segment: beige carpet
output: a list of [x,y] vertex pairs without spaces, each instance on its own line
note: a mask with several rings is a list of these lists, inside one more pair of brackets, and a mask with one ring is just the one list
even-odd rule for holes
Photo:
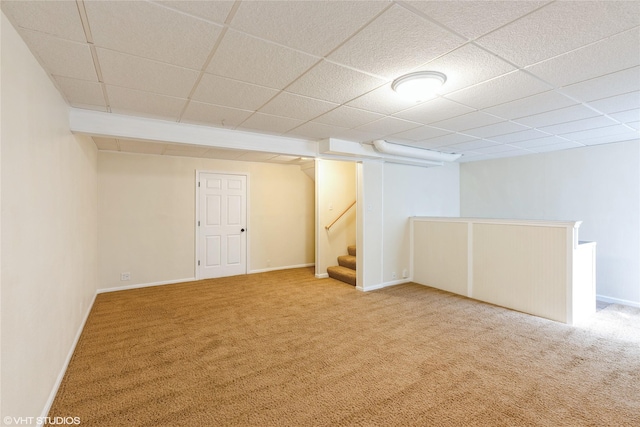
[[[98,296],[49,416],[80,417],[82,426],[572,426],[640,426],[640,337],[637,332],[640,310],[624,308],[621,323],[611,333],[595,319],[614,315],[619,306],[610,306],[584,325],[573,327],[481,303],[416,284],[404,284],[364,294],[335,279],[316,279],[308,268],[126,291]],[[628,327],[629,332],[614,331]]]

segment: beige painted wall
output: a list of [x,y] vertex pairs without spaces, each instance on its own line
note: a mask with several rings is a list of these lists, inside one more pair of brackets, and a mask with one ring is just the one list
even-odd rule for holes
[[460,204],[459,163],[447,163],[442,166],[428,168],[388,163],[384,163],[383,206],[384,223],[383,236],[383,257],[381,262],[383,266],[383,282],[387,283],[403,279],[410,268],[410,242],[409,217],[416,216],[459,216],[460,210]]
[[319,220],[317,225],[318,253],[316,257],[316,275],[323,275],[327,273],[327,267],[338,265],[337,256],[347,254],[347,246],[356,244],[356,217],[357,205],[352,208],[337,222],[328,231],[324,228],[337,218],[356,198],[356,162],[325,160],[318,160],[316,166],[317,198],[316,207]]
[[41,416],[49,403],[51,395],[94,297],[97,287],[97,149],[89,138],[72,135],[69,130],[67,105],[7,19],[2,13],[1,32],[2,91],[1,96],[1,230],[1,381],[2,394],[1,415],[14,417]]
[[[109,152],[100,152],[98,156],[99,192],[99,268],[100,288],[115,288],[139,284],[163,283],[195,278],[195,184],[196,170],[218,172],[247,174],[249,181],[248,272],[299,266],[314,263],[314,183],[298,166],[286,165]],[[120,281],[121,272],[131,272],[131,281]]]

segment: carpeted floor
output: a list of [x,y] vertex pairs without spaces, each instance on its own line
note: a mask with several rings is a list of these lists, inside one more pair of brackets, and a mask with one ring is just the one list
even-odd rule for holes
[[365,293],[332,279],[315,279],[311,269],[305,268],[103,294],[98,296],[49,416],[80,417],[82,426],[563,426],[640,426],[640,310],[612,305],[598,312],[588,323],[573,327],[511,311],[415,284],[407,284]]

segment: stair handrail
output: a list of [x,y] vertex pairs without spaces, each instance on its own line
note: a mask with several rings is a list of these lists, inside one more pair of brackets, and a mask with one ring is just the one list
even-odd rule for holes
[[343,216],[354,206],[356,205],[356,201],[354,200],[346,209],[332,221],[329,225],[325,226],[325,228],[327,231]]

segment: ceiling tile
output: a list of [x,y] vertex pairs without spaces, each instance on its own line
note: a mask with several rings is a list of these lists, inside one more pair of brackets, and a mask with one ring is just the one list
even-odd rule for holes
[[324,56],[353,34],[362,26],[371,20],[389,4],[382,1],[259,1],[241,3],[231,23],[231,27],[270,41],[318,56]]
[[535,94],[547,91],[552,88],[522,71],[515,71],[474,86],[451,93],[446,95],[447,98],[475,108],[485,108],[527,97]]
[[526,70],[557,87],[565,86],[611,73],[640,65],[640,50],[636,48],[640,43],[640,28],[636,28],[573,51],[567,53],[528,67]]
[[636,109],[640,108],[640,91],[636,91],[625,94],[606,98],[590,102],[588,105],[606,114],[615,113],[632,109]]
[[547,136],[547,137],[525,140],[518,142],[513,142],[509,144],[525,149],[530,149],[534,150],[538,147],[547,145],[562,144],[568,143],[567,139],[555,136]]
[[521,151],[521,148],[512,146],[507,144],[497,144],[499,145],[494,145],[486,147],[478,148],[474,149],[475,152],[482,154],[492,154],[508,152],[517,151]]
[[65,97],[71,105],[87,105],[106,106],[105,100],[101,84],[100,83],[59,76],[54,76],[55,81]]
[[97,82],[98,80],[90,50],[88,45],[61,39],[41,33],[28,30],[21,30],[20,34],[35,55],[40,58],[44,66],[48,72],[54,75],[62,76]]
[[562,143],[546,145],[537,147],[531,148],[531,150],[539,153],[557,151],[569,149],[576,148],[584,147],[584,145],[576,142],[571,142],[567,141]]
[[[289,92],[340,104],[344,103],[384,84],[384,80],[379,79],[327,61],[322,61],[288,87],[286,90]],[[326,83],[331,81],[331,85]]]
[[115,113],[130,114],[141,116],[165,119],[176,121],[186,101],[187,100],[183,99],[128,89],[116,86],[112,86],[106,85],[111,110]]
[[331,60],[351,67],[391,79],[395,78],[463,44],[465,40],[450,32],[397,5],[393,5],[329,56]]
[[619,124],[608,126],[584,130],[563,134],[562,137],[578,142],[585,143],[584,141],[600,138],[613,137],[613,141],[623,140],[636,138],[639,136],[637,132],[630,129],[626,126]]
[[260,113],[255,113],[238,127],[240,128],[263,131],[267,133],[278,134],[282,134],[304,123],[304,121],[296,119],[288,118]]
[[93,140],[99,150],[110,151],[119,151],[118,141],[114,138],[92,137]]
[[317,117],[339,106],[336,104],[285,92],[281,92],[260,109],[259,112],[274,115],[298,119],[306,121]]
[[595,117],[600,115],[599,113],[582,105],[574,105],[572,106],[558,109],[539,114],[529,116],[515,119],[516,122],[532,127],[538,128],[551,125]]
[[470,141],[466,142],[447,146],[448,150],[453,150],[457,152],[476,150],[483,148],[491,147],[493,146],[500,145],[499,143],[492,141],[480,139]]
[[466,87],[471,86],[515,70],[516,68],[492,54],[472,44],[467,44],[437,59],[419,67],[419,70],[425,70],[443,72],[448,77],[445,83],[438,91],[439,94],[447,94]]
[[289,131],[286,135],[291,136],[300,137],[313,140],[317,140],[329,138],[341,138],[342,132],[349,129],[326,125],[321,123],[313,122],[307,122]]
[[75,108],[90,110],[95,111],[110,112],[109,110],[106,106],[102,106],[86,104],[76,103],[72,103],[71,106]]
[[118,140],[120,147],[120,151],[127,152],[145,154],[153,154],[160,155],[164,152],[166,144],[161,143],[157,143],[146,141],[128,140],[122,139],[124,140]]
[[341,104],[353,99],[384,84],[385,81],[351,69],[326,61],[321,61],[309,71],[289,86],[286,91],[298,94]]
[[474,39],[506,24],[518,18],[547,3],[547,1],[431,1],[409,1],[407,3],[449,28],[470,39]]
[[491,138],[502,135],[516,132],[526,130],[527,127],[517,123],[509,121],[505,121],[481,127],[465,130],[464,133],[481,138]]
[[415,101],[409,100],[400,96],[390,88],[391,84],[386,84],[378,88],[362,95],[346,104],[346,105],[385,115],[389,115],[417,105]]
[[237,159],[243,155],[245,151],[239,150],[230,150],[218,148],[210,149],[202,155],[202,157],[215,159],[226,160],[233,160]]
[[153,3],[138,1],[129,2],[109,1],[90,1],[84,2],[96,46],[110,49],[197,70],[202,68],[222,28],[218,25],[180,13]]
[[491,152],[487,154],[480,154],[485,155],[490,159],[507,158],[511,158],[519,156],[528,155],[532,154],[532,151],[524,149],[517,148],[511,146],[512,150],[496,152]]
[[497,142],[502,143],[506,143],[510,144],[522,141],[528,140],[537,139],[549,136],[549,134],[547,133],[532,129],[521,131],[502,135],[491,137],[490,139]]
[[549,126],[539,127],[540,130],[548,133],[561,135],[586,130],[615,125],[616,123],[612,120],[603,116],[592,117],[594,118],[583,119]]
[[239,125],[253,113],[252,111],[237,109],[214,105],[194,101],[190,101],[189,104],[182,117],[181,122],[208,125],[218,127],[222,127],[233,128]]
[[527,66],[584,46],[638,25],[640,14],[640,3],[631,1],[560,1],[551,3],[479,39],[478,43],[504,58],[521,66]]
[[383,115],[359,109],[346,106],[341,106],[314,119],[314,122],[346,128],[354,128],[359,126],[382,118]]
[[640,109],[632,109],[612,114],[610,114],[610,117],[623,123],[628,123],[640,121]]
[[196,146],[184,144],[167,144],[163,153],[163,155],[173,156],[192,157],[198,157],[204,154],[209,151],[209,147],[205,146]]
[[627,130],[626,132],[620,133],[615,133],[608,135],[603,135],[591,138],[582,139],[576,142],[587,145],[595,145],[611,143],[629,141],[635,140],[640,142],[640,132],[638,131]]
[[183,98],[187,98],[191,91],[200,73],[192,70],[105,49],[97,49],[98,56],[105,84]]
[[[539,147],[570,147],[639,139],[640,113],[640,2],[636,2],[408,1],[233,1],[215,2],[179,1],[109,2],[85,0],[81,2],[4,2],[0,5],[71,106],[225,128],[314,139],[333,137],[362,143],[380,138],[423,148],[464,152],[463,160],[514,156],[533,152]],[[391,78],[406,70],[436,70],[445,73],[449,80],[432,99],[418,103],[400,98],[390,87]],[[159,143],[147,148],[134,142],[132,150],[215,158],[211,147],[189,149]],[[77,7],[85,5],[96,51],[86,42]],[[93,60],[97,60],[104,83],[99,83]],[[234,159],[240,152],[217,153]]]
[[493,124],[503,121],[503,119],[483,113],[483,112],[478,111],[473,112],[451,118],[433,123],[432,126],[453,131],[463,131],[483,126],[487,126]]
[[263,162],[279,156],[276,154],[271,153],[257,152],[250,151],[244,153],[239,157],[236,160],[255,162]]
[[603,98],[640,90],[640,67],[634,67],[629,69],[588,80],[561,88],[562,92],[581,101],[591,101]]
[[429,148],[442,147],[454,145],[467,142],[475,141],[479,139],[465,134],[451,133],[453,134],[449,134],[425,140],[419,142],[421,146]]
[[420,141],[445,135],[446,135],[452,132],[444,130],[427,126],[421,126],[416,128],[405,131],[400,132],[393,134],[390,138],[394,140],[399,138],[407,140],[416,141]]
[[[207,69],[209,73],[232,78],[238,80],[277,89],[283,89],[305,71],[318,62],[319,58],[235,31],[228,30]],[[247,58],[251,58],[251,66],[247,66]]]
[[474,111],[472,108],[460,104],[444,98],[436,98],[413,107],[394,114],[394,116],[407,120],[425,124],[433,123],[444,119],[459,116]]
[[277,90],[242,82],[205,73],[198,85],[191,99],[211,104],[222,105],[229,107],[248,110],[257,110],[278,93]]
[[175,9],[186,13],[195,16],[223,25],[233,7],[234,1],[217,0],[213,1],[189,1],[181,0],[179,1],[156,1],[161,5]]
[[380,133],[384,135],[389,135],[415,128],[421,125],[418,123],[412,122],[391,117],[386,117],[358,127],[355,129],[366,132],[373,132]]
[[72,41],[83,42],[87,42],[76,3],[71,1],[2,1],[1,6],[4,13],[17,28],[24,28],[40,32],[49,35]]
[[576,102],[561,94],[554,91],[547,91],[541,93],[498,105],[488,108],[484,111],[510,120],[522,117],[545,112],[565,107],[576,104]]

